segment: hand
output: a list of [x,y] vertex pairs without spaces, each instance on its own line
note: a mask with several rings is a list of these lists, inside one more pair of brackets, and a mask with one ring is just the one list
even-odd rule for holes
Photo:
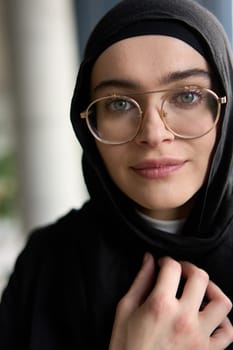
[[[224,294],[214,283],[210,281],[206,272],[187,262],[178,262],[170,258],[166,257],[159,260],[160,271],[154,286],[155,270],[155,265],[153,257],[148,253],[146,253],[142,267],[128,292],[119,303],[117,307],[115,320],[109,350],[213,350],[224,350],[233,340],[233,328],[227,316],[232,306],[231,302]],[[182,276],[185,282],[181,297],[177,298],[178,285],[180,285],[181,278]],[[203,304],[204,296],[208,302]]]

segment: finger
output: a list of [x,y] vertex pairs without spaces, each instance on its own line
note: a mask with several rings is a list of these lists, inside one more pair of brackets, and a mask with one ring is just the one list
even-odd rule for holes
[[158,264],[159,262],[160,269],[156,282],[156,284],[151,294],[152,298],[155,295],[166,295],[171,298],[175,298],[176,296],[180,281],[182,272],[181,270],[181,266],[178,262],[173,259],[169,257],[165,257],[160,259],[159,260]]
[[211,336],[210,339],[211,349],[215,350],[220,349],[224,349],[230,345],[233,341],[233,328],[231,323],[228,318],[225,318],[218,328],[217,328]]
[[148,295],[152,287],[154,282],[155,270],[155,265],[153,256],[149,253],[146,253],[144,257],[143,263],[141,268],[129,290],[122,300],[120,304],[126,304],[127,308],[128,308],[128,312],[131,312],[131,310],[135,309],[143,303]]
[[193,308],[192,309],[197,311],[198,312],[203,302],[203,301],[209,281],[209,277],[207,273],[203,270],[188,262],[181,262],[183,276],[186,280],[181,298],[182,302],[187,304],[189,308]]
[[230,300],[221,290],[218,286],[211,281],[210,280],[207,288],[206,293],[206,294],[208,301],[208,302],[200,314],[202,320],[209,331],[210,334],[219,326],[226,317],[230,311],[232,307],[232,304]]

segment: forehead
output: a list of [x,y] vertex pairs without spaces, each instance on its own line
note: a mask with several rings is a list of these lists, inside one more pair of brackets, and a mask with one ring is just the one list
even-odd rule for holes
[[154,88],[165,75],[175,71],[179,71],[195,69],[209,70],[208,63],[202,55],[187,43],[179,39],[173,37],[158,35],[145,35],[122,40],[114,44],[105,50],[99,57],[93,66],[91,82],[92,87],[98,84],[103,80],[114,79],[118,78],[123,79],[131,79],[140,81],[142,85],[152,84]]

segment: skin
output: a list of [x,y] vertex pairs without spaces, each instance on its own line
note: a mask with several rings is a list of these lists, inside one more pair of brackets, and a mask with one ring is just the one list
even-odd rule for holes
[[[231,302],[218,287],[210,281],[207,273],[188,262],[178,262],[168,257],[161,258],[156,267],[153,257],[147,252],[141,269],[127,294],[122,299],[118,304],[109,350],[224,350],[233,340],[233,330],[227,316],[232,306]],[[122,145],[107,145],[96,141],[97,146],[112,179],[122,191],[136,202],[139,207],[145,214],[158,219],[175,219],[187,216],[195,202],[195,195],[203,184],[207,175],[216,139],[216,128],[203,137],[193,140],[177,139],[164,125],[159,114],[159,100],[157,94],[147,94],[142,99],[144,115],[142,128],[134,140]],[[184,42],[170,37],[156,36],[140,36],[118,42],[103,52],[94,65],[91,83],[91,93],[93,99],[115,93],[123,94],[172,88],[176,86],[197,85],[207,88],[211,88],[208,63],[198,52]],[[177,298],[176,294],[182,277],[186,280],[181,298]],[[172,160],[177,160],[181,166],[173,167],[166,165]],[[160,164],[160,170],[151,168],[151,164]],[[203,304],[204,296],[208,302]],[[155,274],[159,274],[155,282]]]
[[[230,301],[216,285],[210,281],[206,272],[187,262],[177,262],[172,259],[167,257],[160,259],[159,263],[160,271],[156,283],[153,282],[155,273],[155,265],[153,257],[147,252],[144,259],[143,265],[129,291],[118,304],[109,350],[220,350],[225,349],[233,340],[233,330],[229,320],[226,316],[230,310],[232,305]],[[184,290],[180,298],[176,298],[176,294],[180,280],[182,274],[186,281]],[[204,307],[202,305],[204,295],[208,298],[208,302]]]
[[[133,141],[122,145],[107,145],[97,141],[97,146],[111,177],[121,190],[138,204],[143,212],[147,215],[159,219],[175,219],[187,216],[193,204],[193,196],[201,187],[205,179],[208,169],[212,151],[216,140],[216,130],[214,129],[208,134],[198,139],[192,140],[177,139],[170,131],[165,128],[158,111],[160,105],[157,94],[150,94],[145,96],[143,100],[144,120],[141,130]],[[210,78],[207,74],[189,75],[182,79],[175,79],[169,82],[169,76],[175,72],[182,72],[194,69],[200,69],[208,73],[209,69],[206,60],[193,48],[180,40],[171,37],[155,36],[146,36],[127,39],[119,42],[107,49],[98,59],[94,66],[92,77],[92,99],[115,93],[122,93],[150,91],[165,89],[194,84],[209,88],[211,84]],[[135,171],[135,167],[146,161],[159,161],[167,158],[176,159],[184,163],[180,168],[167,174],[167,176],[153,176],[153,170],[144,174]],[[127,81],[127,86],[119,82]],[[112,83],[105,82],[117,81]]]

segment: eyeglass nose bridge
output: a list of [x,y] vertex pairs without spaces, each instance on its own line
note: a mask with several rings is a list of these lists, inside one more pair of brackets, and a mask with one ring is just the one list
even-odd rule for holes
[[[167,124],[166,121],[167,112],[164,110],[163,106],[169,92],[169,90],[159,90],[157,91],[148,91],[141,93],[136,93],[132,95],[132,99],[135,103],[138,108],[139,112],[141,116],[141,120],[140,125],[137,131],[137,135],[143,127],[143,126],[148,108],[152,108],[156,111],[159,116],[161,121],[162,121],[165,128],[173,134],[175,134],[174,133]],[[151,106],[149,106],[150,102],[148,100],[139,102],[139,101],[135,99],[138,96],[143,97],[148,95],[157,94],[163,94],[166,93],[165,95],[161,97],[158,101],[153,101],[151,102]]]
[[156,116],[155,114],[157,114],[162,122],[163,122],[164,126],[166,126],[165,118],[167,113],[164,111],[163,106],[163,100],[158,103],[156,102],[154,103],[153,101],[151,105],[150,106],[148,102],[145,102],[143,105],[145,106],[140,106],[143,104],[137,104],[139,105],[139,109],[141,116],[141,128],[143,124],[146,121],[147,115],[151,114],[153,119],[157,117]]

